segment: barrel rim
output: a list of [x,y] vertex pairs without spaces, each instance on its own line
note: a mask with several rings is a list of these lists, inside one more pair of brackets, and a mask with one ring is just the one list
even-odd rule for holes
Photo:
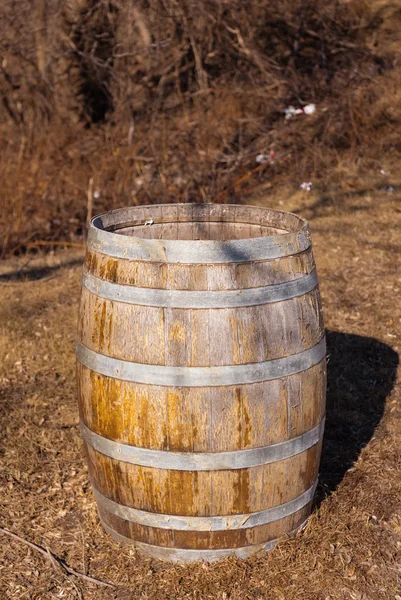
[[[152,212],[158,209],[162,210],[167,207],[177,207],[177,222],[190,222],[194,219],[185,219],[182,215],[178,215],[179,208],[187,208],[192,207],[192,211],[195,207],[199,212],[207,206],[210,210],[214,207],[222,210],[227,209],[234,210],[234,219],[237,213],[247,209],[251,211],[256,210],[268,214],[280,216],[284,218],[289,217],[299,223],[299,227],[293,230],[289,230],[282,234],[276,234],[273,236],[259,236],[262,237],[275,237],[292,233],[297,233],[305,226],[309,225],[307,219],[293,212],[275,209],[268,207],[248,204],[204,203],[189,202],[191,203],[166,203],[124,207],[101,213],[92,217],[89,224],[101,230],[106,230],[102,227],[98,227],[98,221],[101,222],[105,216],[110,219],[116,216],[124,214],[128,211],[133,213],[147,210]],[[261,225],[261,222],[245,220],[237,220],[238,224],[245,223]],[[221,220],[212,219],[204,222],[227,222],[227,219],[222,218]],[[120,222],[112,223],[111,221],[110,225],[122,225]],[[134,223],[137,225],[145,225],[146,223]],[[211,240],[195,240],[198,241],[213,241]],[[148,220],[143,217],[138,220]],[[154,223],[164,223],[161,220]],[[246,239],[257,239],[255,238],[243,238]],[[153,239],[151,238],[141,238],[144,239]],[[176,242],[181,240],[172,240]]]
[[[198,203],[176,203],[139,206],[117,209],[97,215],[90,220],[88,235],[88,248],[114,257],[159,262],[184,263],[237,263],[278,258],[297,254],[309,248],[311,244],[308,221],[302,217],[293,213],[259,206],[230,204]],[[122,224],[121,219],[130,217],[132,221],[126,221],[126,226],[142,225],[165,222],[156,214],[172,208],[177,208],[177,216],[173,223],[194,222],[193,211],[209,210],[209,218],[204,222],[227,222],[225,211],[230,210],[236,223],[250,223],[251,215],[245,221],[237,217],[248,210],[283,220],[283,229],[288,229],[285,233],[259,237],[225,240],[184,240],[156,239],[122,235],[115,230],[110,232],[110,228]],[[289,219],[295,224],[289,229],[285,222]],[[185,212],[192,212],[192,216],[179,214],[180,209]],[[262,218],[260,217],[254,224],[262,225]],[[277,227],[277,222],[269,225]],[[217,215],[211,214],[214,208]]]

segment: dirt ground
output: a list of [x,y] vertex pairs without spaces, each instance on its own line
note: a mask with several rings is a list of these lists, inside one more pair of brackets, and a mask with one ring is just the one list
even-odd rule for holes
[[91,492],[79,434],[75,384],[74,344],[83,252],[78,249],[40,256],[12,258],[1,265],[0,350],[1,439],[0,486],[0,526],[50,551],[74,570],[116,585],[112,589],[71,576],[33,548],[0,532],[0,599],[105,599],[334,600],[401,600],[401,490],[400,437],[401,431],[400,384],[397,372],[401,344],[400,265],[401,192],[395,182],[390,192],[377,177],[359,188],[342,192],[297,192],[259,198],[252,202],[297,212],[309,218],[320,280],[329,352],[329,380],[327,426],[316,505],[306,530],[295,539],[281,542],[274,551],[247,560],[229,559],[213,565],[175,566],[140,557],[134,549],[120,547],[102,531]]

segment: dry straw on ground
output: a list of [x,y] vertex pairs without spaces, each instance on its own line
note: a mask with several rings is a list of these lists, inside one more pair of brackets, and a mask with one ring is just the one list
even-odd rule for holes
[[401,431],[400,384],[397,373],[401,343],[401,309],[395,301],[401,290],[399,262],[401,216],[399,191],[390,192],[373,188],[332,195],[303,192],[268,197],[272,207],[294,210],[310,218],[323,299],[329,350],[329,381],[327,426],[316,508],[305,531],[295,539],[281,543],[274,551],[245,561],[230,559],[215,565],[174,566],[142,558],[131,549],[118,546],[101,529],[89,483],[79,435],[74,373],[74,345],[82,253],[76,249],[41,257],[19,257],[5,261],[0,278],[2,299],[0,318],[0,347],[3,358],[0,368],[1,422],[0,525],[21,537],[42,547],[76,571],[118,586],[113,590],[65,573],[37,551],[0,533],[0,597],[8,600],[91,599],[224,600],[397,600],[401,593],[401,518],[400,437]]

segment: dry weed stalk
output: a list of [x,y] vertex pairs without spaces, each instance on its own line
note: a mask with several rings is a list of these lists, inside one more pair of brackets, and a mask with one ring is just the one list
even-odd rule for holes
[[[75,244],[83,240],[88,213],[129,204],[157,201],[235,201],[260,189],[286,182],[298,188],[300,181],[340,181],[344,174],[339,165],[346,164],[355,173],[377,169],[385,155],[399,156],[399,116],[397,109],[401,81],[399,15],[395,7],[358,0],[347,2],[272,0],[267,3],[233,1],[229,5],[219,0],[153,0],[140,2],[113,0],[72,0],[61,7],[46,0],[35,0],[35,29],[30,28],[30,2],[22,0],[16,12],[12,0],[5,0],[0,7],[4,33],[1,40],[0,92],[3,110],[0,139],[5,149],[0,159],[4,210],[0,212],[2,254],[25,251],[28,242],[62,240]],[[302,106],[313,101],[318,106],[315,115],[285,121],[283,110],[289,105]],[[275,150],[276,159],[269,169],[259,169],[254,157]],[[93,176],[102,196],[89,200],[88,181]],[[135,156],[146,156],[149,162],[143,166]]]
[[68,577],[72,575],[94,584],[111,588],[116,588],[116,585],[94,578],[79,572],[70,567],[63,561],[54,555],[48,548],[44,548],[27,540],[16,534],[4,528],[0,527],[0,533],[4,534],[18,541],[18,542],[26,545],[38,552],[48,560],[49,560],[55,569],[61,569],[64,575]]

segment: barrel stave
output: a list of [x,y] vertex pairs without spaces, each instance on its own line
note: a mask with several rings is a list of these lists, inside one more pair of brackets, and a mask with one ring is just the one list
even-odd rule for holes
[[164,529],[146,526],[123,519],[113,514],[100,506],[99,513],[101,520],[110,528],[123,536],[148,544],[174,548],[203,550],[212,549],[232,549],[239,547],[262,544],[279,538],[302,525],[310,513],[311,501],[295,513],[271,523],[250,528],[233,530],[213,531],[185,531],[174,529]]
[[244,289],[281,283],[299,278],[314,271],[315,265],[311,248],[301,253],[266,261],[255,261],[239,263],[205,264],[189,264],[141,261],[133,261],[121,258],[114,258],[102,253],[87,250],[84,267],[86,272],[106,281],[146,288],[187,290],[192,291],[208,290],[213,291],[221,291],[233,289]]
[[194,516],[205,515],[225,515],[257,512],[292,500],[310,488],[316,480],[321,446],[319,442],[306,451],[281,461],[249,468],[212,471],[186,471],[139,466],[111,458],[86,445],[87,455],[92,480],[97,489],[104,495],[126,506],[157,513]]
[[[296,354],[314,346],[320,341],[324,333],[323,324],[319,308],[320,302],[319,293],[316,288],[307,294],[287,300],[257,306],[219,309],[191,309],[163,308],[130,304],[98,297],[84,288],[82,292],[81,307],[82,316],[79,326],[79,339],[88,348],[104,355],[135,363],[178,366],[202,366],[231,365],[268,361]],[[195,318],[205,327],[192,338],[193,328],[192,313],[198,313]],[[204,343],[199,344],[199,336],[203,332]],[[209,357],[205,352],[209,341]]]
[[100,375],[78,364],[78,375],[81,418],[88,428],[109,439],[139,447],[188,452],[223,452],[269,446],[301,435],[318,425],[325,415],[324,388],[321,383],[325,376],[325,360],[303,372],[281,379],[245,385],[201,388],[174,388],[144,385]]

